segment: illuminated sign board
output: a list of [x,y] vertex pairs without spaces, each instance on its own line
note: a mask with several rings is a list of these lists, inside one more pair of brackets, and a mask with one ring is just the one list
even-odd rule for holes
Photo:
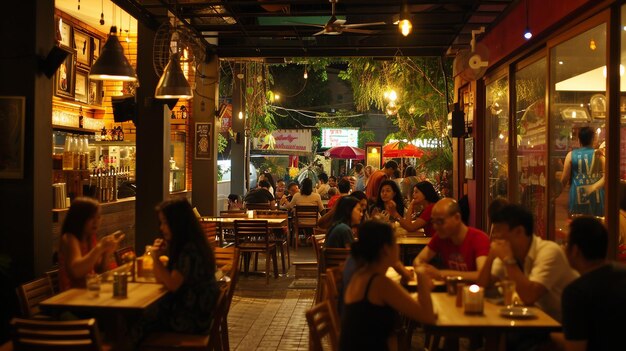
[[329,148],[337,146],[349,146],[358,147],[358,128],[322,128],[322,148]]

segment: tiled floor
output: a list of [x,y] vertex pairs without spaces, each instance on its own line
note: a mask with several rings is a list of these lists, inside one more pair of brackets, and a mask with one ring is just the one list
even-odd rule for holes
[[[308,350],[308,329],[304,312],[312,306],[315,289],[293,289],[288,287],[294,280],[295,269],[292,264],[287,276],[281,276],[277,279],[270,278],[270,284],[266,285],[264,276],[251,274],[247,278],[241,273],[228,318],[229,327],[230,349],[238,351],[259,350]],[[291,261],[315,261],[312,247],[300,247],[297,253],[291,251]],[[260,258],[259,267],[265,267],[262,263]]]

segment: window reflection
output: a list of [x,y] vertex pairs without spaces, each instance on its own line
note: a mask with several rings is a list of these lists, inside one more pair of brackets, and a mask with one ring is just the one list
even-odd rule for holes
[[545,239],[547,226],[546,217],[547,161],[545,101],[547,64],[546,59],[542,58],[516,72],[515,82],[516,96],[516,113],[515,118],[517,137],[517,160],[518,201],[534,214],[535,221],[535,233]]
[[508,155],[509,133],[509,110],[508,103],[509,99],[508,82],[508,77],[503,77],[491,83],[486,86],[486,116],[487,136],[489,141],[488,148],[488,160],[487,164],[488,184],[488,203],[498,197],[502,197],[506,198],[508,195],[507,183],[508,175]]
[[551,196],[553,200],[552,213],[554,217],[554,238],[557,242],[563,240],[569,218],[580,215],[604,216],[602,179],[603,173],[606,111],[606,24],[602,24],[552,48],[550,65],[551,79],[550,135],[552,142],[550,153],[550,178],[553,183]]

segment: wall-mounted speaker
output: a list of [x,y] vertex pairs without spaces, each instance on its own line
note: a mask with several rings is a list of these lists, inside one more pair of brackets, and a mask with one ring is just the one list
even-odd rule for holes
[[65,49],[55,45],[52,48],[46,57],[40,61],[40,69],[49,79],[55,74],[57,70],[70,53],[69,49]]
[[136,101],[135,96],[131,95],[125,95],[121,96],[112,96],[112,103],[114,118],[114,122],[123,122],[131,120],[135,123],[137,115]]
[[456,102],[454,110],[452,113],[452,118],[451,122],[452,126],[451,135],[457,138],[463,137],[465,134],[465,113],[460,110],[458,102],[457,104]]

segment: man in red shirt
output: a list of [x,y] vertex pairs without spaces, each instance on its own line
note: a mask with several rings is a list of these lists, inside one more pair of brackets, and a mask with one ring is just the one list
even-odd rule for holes
[[367,183],[365,192],[368,199],[374,203],[376,202],[378,196],[378,192],[380,185],[384,180],[388,179],[392,179],[395,172],[398,168],[398,165],[395,161],[391,160],[386,162],[383,169],[378,170],[371,174],[369,178]]
[[341,197],[349,195],[350,191],[350,183],[349,181],[345,179],[341,179],[338,184],[338,189],[340,193],[336,195],[335,195],[329,199],[327,206],[328,209],[333,208],[336,203]]
[[[467,280],[474,281],[478,279],[478,273],[484,264],[489,253],[490,243],[487,234],[475,228],[469,227],[462,222],[460,209],[458,204],[453,198],[445,198],[438,201],[432,209],[431,221],[437,233],[432,237],[429,243],[418,255],[414,261],[414,265],[424,265],[435,278],[443,279],[447,276],[460,276]],[[438,253],[442,261],[440,270],[428,264]]]

